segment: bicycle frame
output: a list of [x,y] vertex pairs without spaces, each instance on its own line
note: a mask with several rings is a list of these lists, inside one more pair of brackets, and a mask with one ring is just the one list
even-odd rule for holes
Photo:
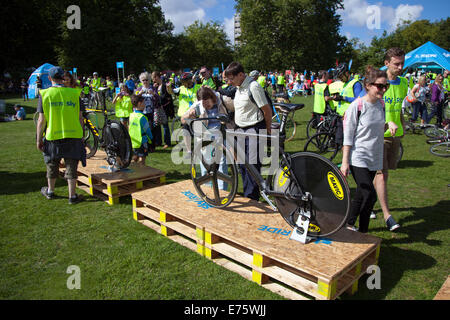
[[[291,167],[289,159],[289,154],[284,152],[285,131],[285,127],[289,112],[280,111],[281,115],[281,122],[279,134],[279,155],[281,158],[279,164],[282,168],[287,167],[285,174],[291,177],[296,184],[300,193],[295,195],[292,195],[275,191],[269,186],[271,185],[270,181],[273,175],[268,175],[266,179],[263,177],[255,166],[247,161],[246,157],[244,157],[245,164],[243,164],[250,174],[258,186],[266,201],[268,201],[271,206],[274,207],[270,200],[265,196],[279,197],[293,201],[302,201],[309,200],[309,195],[304,193],[295,175],[291,174]],[[237,159],[236,155],[241,154],[245,154],[241,146],[237,144],[234,144],[233,153],[235,161]],[[225,122],[221,121],[221,126],[220,130],[223,136],[227,135],[227,131],[225,128]],[[210,118],[198,118],[194,121],[210,120]],[[232,132],[233,137],[240,134],[237,132]],[[246,133],[242,135],[248,136],[253,134]],[[257,134],[255,136],[262,137],[265,135]],[[265,136],[265,137],[275,138],[277,136]],[[212,141],[203,145],[205,146],[214,142]]]

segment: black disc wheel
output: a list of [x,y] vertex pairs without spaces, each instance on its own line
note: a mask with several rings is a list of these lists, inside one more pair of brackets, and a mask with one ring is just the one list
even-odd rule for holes
[[238,170],[232,152],[222,144],[209,141],[202,142],[195,146],[191,162],[191,177],[195,188],[199,196],[208,204],[215,207],[222,208],[228,206],[233,200],[237,192],[238,184]]
[[107,160],[110,165],[113,165],[121,169],[126,168],[130,165],[132,157],[132,146],[130,137],[127,128],[123,124],[118,121],[114,120],[108,120],[108,122],[104,129],[103,135],[105,150],[107,154]]
[[442,142],[434,145],[430,148],[430,152],[434,155],[442,157],[450,157],[450,141],[445,141],[447,142]]
[[322,132],[314,135],[310,137],[305,145],[304,150],[305,151],[316,153],[321,155],[329,160],[333,160],[336,156],[336,155],[340,148],[335,139],[335,136],[329,133]]
[[[275,175],[273,183],[275,191],[282,192],[289,192],[292,194],[298,194],[300,188],[304,194],[310,194],[310,200],[297,202],[280,197],[275,197],[276,204],[279,211],[282,216],[291,227],[295,228],[300,212],[301,208],[310,212],[310,222],[308,235],[316,237],[326,237],[336,232],[343,227],[347,220],[350,209],[350,191],[347,181],[340,171],[332,162],[325,158],[316,154],[307,152],[302,152],[290,155],[290,170],[286,166],[282,166]],[[298,186],[293,177],[298,181]]]

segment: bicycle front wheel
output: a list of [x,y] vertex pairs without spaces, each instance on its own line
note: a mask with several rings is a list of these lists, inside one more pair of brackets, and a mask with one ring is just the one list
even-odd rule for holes
[[237,192],[238,184],[238,170],[232,152],[222,144],[220,145],[210,142],[208,143],[202,143],[195,147],[191,161],[191,177],[197,193],[205,202],[214,207],[223,208],[229,205],[233,200]]
[[433,145],[430,149],[430,153],[437,156],[444,157],[450,157],[450,142],[448,141],[444,142],[443,142]]
[[[278,171],[274,178],[273,184],[275,191],[282,191],[287,189],[294,194],[299,192],[298,187],[290,175],[295,176],[303,193],[309,193],[312,199],[307,202],[310,204],[311,214],[309,230],[308,234],[317,237],[326,237],[336,232],[343,227],[347,221],[350,209],[350,190],[347,181],[338,168],[329,160],[319,155],[308,152],[300,152],[290,156],[290,170],[286,173],[286,169]],[[298,210],[299,203],[280,197],[276,197],[275,200],[279,211],[288,224],[294,228],[299,215]]]
[[316,133],[317,129],[318,121],[315,116],[309,120],[309,121],[306,128],[306,134],[308,139]]
[[305,151],[316,153],[321,155],[329,160],[333,160],[336,156],[337,152],[339,151],[339,147],[335,140],[334,135],[326,132],[322,132],[314,135],[310,138],[305,145],[304,150]]
[[296,132],[296,123],[294,119],[294,112],[292,112],[288,117],[286,123],[285,131],[286,137],[285,141],[287,142],[292,140],[295,136]]
[[85,145],[86,153],[86,158],[88,159],[92,157],[96,154],[98,147],[99,140],[98,133],[98,132],[95,127],[93,127],[91,123],[87,122],[90,120],[85,119],[85,124],[83,130],[83,141]]

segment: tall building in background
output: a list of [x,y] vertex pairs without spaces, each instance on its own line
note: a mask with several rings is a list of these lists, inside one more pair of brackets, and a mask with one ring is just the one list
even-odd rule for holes
[[240,45],[240,41],[239,39],[241,35],[240,15],[239,13],[238,13],[237,12],[234,16],[234,42],[235,46],[239,46]]

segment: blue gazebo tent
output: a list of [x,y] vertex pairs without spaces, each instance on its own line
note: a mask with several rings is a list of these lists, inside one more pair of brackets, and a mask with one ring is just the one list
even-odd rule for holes
[[52,64],[46,63],[45,63],[33,71],[28,80],[28,97],[31,99],[37,98],[36,81],[37,76],[39,76],[42,82],[42,89],[45,89],[51,86],[51,83],[48,77],[48,72],[53,66]]
[[[404,69],[412,68],[413,69],[444,69],[450,70],[450,52],[444,49],[429,41],[428,42],[406,54],[405,59]],[[386,66],[382,66],[381,70],[386,70]]]

